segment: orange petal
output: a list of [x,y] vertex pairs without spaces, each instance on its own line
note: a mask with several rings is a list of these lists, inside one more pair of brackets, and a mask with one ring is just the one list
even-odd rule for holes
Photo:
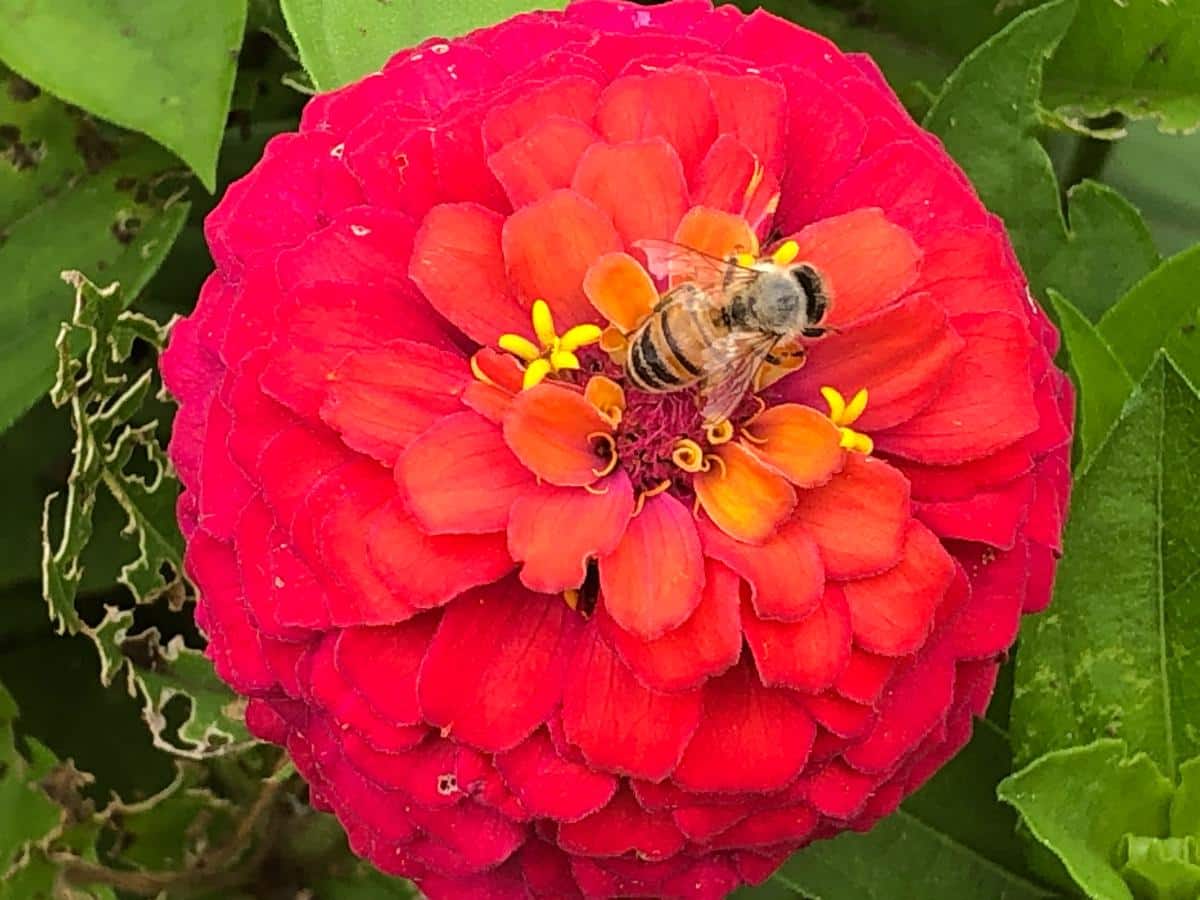
[[589,267],[583,282],[584,292],[597,311],[623,331],[630,332],[648,315],[660,298],[651,278],[642,266],[631,256],[623,252],[612,252],[602,256]]
[[619,424],[626,406],[626,399],[622,387],[616,382],[606,376],[598,375],[590,378],[585,389],[585,397],[614,428]]
[[[745,220],[739,216],[723,211],[697,205],[689,210],[680,223],[673,238],[674,242],[724,260],[734,253],[748,253],[757,256],[759,249],[757,238]],[[673,284],[682,279],[671,279]]]
[[568,187],[580,157],[598,138],[586,124],[576,119],[553,117],[533,127],[527,134],[509,143],[488,157],[488,166],[501,184],[514,208],[519,208],[543,197],[555,190]]
[[799,487],[808,488],[826,483],[844,465],[845,451],[840,447],[841,432],[828,418],[811,408],[795,404],[782,404],[767,409],[750,423],[747,430],[753,437],[752,451],[759,457]]
[[906,230],[888,221],[880,209],[866,208],[821,220],[805,227],[792,238],[799,246],[798,260],[811,263],[822,276],[831,302],[827,320],[830,325],[843,326],[881,309],[901,296],[917,279],[922,252]]
[[610,215],[617,230],[627,245],[642,239],[670,239],[687,208],[688,187],[679,158],[669,143],[659,137],[650,140],[613,144],[595,143],[584,152],[573,175],[571,186]]
[[703,559],[699,540],[690,510],[670,494],[662,493],[647,499],[641,512],[630,521],[623,540],[613,552],[600,558],[599,567],[602,600],[608,613],[620,627],[646,640],[654,640],[684,623],[700,603],[705,582]]
[[589,200],[572,190],[557,190],[518,210],[505,221],[502,233],[503,253],[509,276],[527,307],[535,299],[544,298],[550,306],[561,332],[574,325],[595,320],[595,313],[582,288],[584,276],[594,260],[606,252],[620,250],[622,243],[609,217]]
[[759,544],[771,536],[781,522],[790,515],[796,504],[796,493],[789,483],[739,444],[722,445],[718,456],[720,461],[712,461],[710,470],[696,474],[693,484],[700,503],[719,528],[731,537],[747,543]]
[[537,475],[551,484],[562,486],[584,486],[596,481],[609,462],[598,450],[597,434],[609,435],[610,427],[598,411],[578,391],[550,383],[543,383],[516,396],[504,420],[504,438],[518,459]]

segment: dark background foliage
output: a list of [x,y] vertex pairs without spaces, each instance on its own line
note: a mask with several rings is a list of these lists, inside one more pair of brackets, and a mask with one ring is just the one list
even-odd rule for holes
[[[201,655],[171,511],[176,487],[160,452],[172,412],[159,396],[152,365],[171,316],[188,311],[210,266],[201,222],[227,184],[249,169],[271,135],[294,128],[308,92],[335,87],[376,67],[394,50],[434,34],[453,35],[534,5],[524,0],[206,0],[0,0],[0,548],[0,900],[46,897],[379,898],[411,896],[410,886],[374,873],[351,857],[335,821],[304,806],[304,788],[276,749],[252,743],[240,723],[240,707]],[[1200,441],[1200,292],[1200,0],[936,0],[770,0],[769,8],[875,57],[912,114],[943,139],[990,207],[1005,218],[1034,290],[1065,330],[1064,359],[1081,391],[1076,499],[1054,608],[1026,625],[991,709],[966,751],[869,835],[848,835],[801,851],[751,897],[849,900],[895,898],[1197,898],[1200,887],[1200,519],[1193,512]]]

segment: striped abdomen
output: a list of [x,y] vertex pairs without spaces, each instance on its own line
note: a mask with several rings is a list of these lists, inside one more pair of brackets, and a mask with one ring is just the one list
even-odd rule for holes
[[633,385],[644,391],[662,393],[681,389],[697,382],[705,374],[702,367],[705,351],[718,338],[711,315],[711,308],[703,292],[693,285],[685,284],[666,295],[654,311],[630,336],[625,371]]

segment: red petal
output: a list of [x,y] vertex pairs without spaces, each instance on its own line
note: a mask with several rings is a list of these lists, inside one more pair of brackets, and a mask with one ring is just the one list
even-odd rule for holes
[[839,760],[833,760],[814,775],[808,785],[808,796],[810,803],[826,816],[845,820],[853,817],[860,811],[879,782],[878,776],[865,775],[852,769]]
[[407,495],[409,508],[425,530],[432,534],[451,533],[477,534],[505,530],[512,502],[533,484],[533,477],[508,448],[500,429],[474,412],[461,412],[441,420],[410,445],[397,461],[396,479]]
[[800,700],[790,691],[763,687],[749,663],[744,662],[728,673],[707,683],[703,689],[704,699],[703,717],[672,779],[689,791],[716,792],[766,791],[779,789],[790,783],[804,768],[816,730],[812,721],[803,710]]
[[780,172],[786,134],[787,116],[787,93],[783,86],[774,80],[752,75],[729,75],[710,72],[705,74],[717,114],[720,134],[730,134],[750,149],[766,168],[773,172]]
[[755,813],[721,834],[710,843],[710,847],[735,849],[776,845],[783,842],[795,845],[803,842],[815,829],[819,822],[819,815],[811,808],[802,804]]
[[701,521],[700,530],[706,554],[727,564],[749,583],[754,611],[761,618],[795,622],[808,617],[818,605],[825,588],[824,569],[816,543],[799,521],[793,518],[761,545],[753,546],[734,540],[706,521]]
[[321,409],[321,418],[340,433],[347,444],[391,467],[400,452],[416,437],[439,419],[461,409],[461,394],[469,379],[461,358],[426,345],[400,340],[383,349],[353,352],[327,373],[328,393]]
[[819,388],[832,385],[848,397],[861,388],[869,389],[869,406],[853,427],[867,433],[893,426],[908,419],[934,401],[949,364],[965,343],[946,323],[946,315],[928,294],[914,295],[843,333],[832,334],[811,349],[805,366],[781,382],[776,390],[780,397],[820,408],[822,402]]
[[698,536],[690,511],[677,499],[665,493],[647,499],[640,513],[631,519],[623,539],[614,551],[600,558],[599,564],[602,604],[619,626],[646,640],[653,640],[684,623],[700,603],[704,581],[703,559]]
[[501,184],[514,208],[532,203],[559,189],[569,187],[577,164],[586,149],[599,139],[591,128],[581,121],[556,116],[539,123],[520,138],[506,145],[488,157],[488,166]]
[[903,555],[898,565],[880,575],[848,582],[843,585],[856,641],[867,650],[887,656],[899,656],[914,652],[924,643],[932,627],[934,613],[954,578],[956,564],[935,536],[924,526],[914,521],[910,523],[904,538]]
[[477,343],[491,346],[502,333],[524,333],[528,327],[528,317],[513,297],[505,271],[501,245],[501,229],[505,220],[498,214],[474,203],[440,205],[430,210],[415,238],[409,273],[434,308]]
[[512,102],[493,108],[484,120],[483,133],[486,146],[494,151],[537,130],[545,121],[559,117],[583,123],[591,121],[600,92],[600,86],[593,79],[578,75],[571,75],[524,91]]
[[652,641],[644,641],[616,625],[603,607],[597,610],[598,624],[605,636],[639,678],[653,689],[672,692],[690,689],[727,670],[737,662],[741,649],[741,626],[739,608],[739,578],[721,564],[710,560],[705,567],[706,579],[701,601],[693,614],[679,627]]
[[778,200],[779,182],[773,171],[763,169],[760,161],[747,146],[729,134],[722,134],[713,144],[701,162],[693,178],[692,204],[728,212],[745,218],[755,232],[761,233],[761,226],[770,219]]
[[593,771],[583,765],[566,760],[558,754],[545,731],[539,730],[514,748],[496,757],[496,765],[508,786],[514,791],[526,809],[534,815],[562,821],[575,821],[595,812],[611,799],[618,786],[617,778]]
[[1006,652],[1015,641],[1030,573],[1029,568],[1030,554],[1028,545],[1023,541],[1009,551],[997,552],[989,548],[970,547],[957,552],[970,584],[970,597],[953,626],[956,654],[964,658],[985,658],[998,656]]
[[853,323],[895,301],[914,283],[918,275],[921,250],[904,230],[888,221],[880,209],[868,208],[821,220],[806,227],[793,237],[800,247],[797,260],[810,262],[822,276],[830,304],[827,323],[841,327]]
[[684,847],[684,838],[669,815],[646,813],[638,804],[632,793],[626,789],[621,791],[603,808],[578,822],[562,824],[558,831],[558,843],[566,852],[592,856],[619,856],[633,851],[639,859],[658,860],[670,858]]
[[361,525],[366,530],[368,556],[383,580],[394,593],[419,610],[442,605],[469,588],[495,581],[513,569],[514,563],[507,551],[503,533],[429,535],[422,531],[401,500],[397,498],[384,505]]
[[874,436],[880,449],[926,463],[945,465],[983,457],[1036,431],[1039,419],[1029,372],[1031,340],[1026,327],[1018,318],[1002,313],[959,319],[954,326],[968,344],[956,358],[934,403],[908,422]]
[[643,75],[629,75],[613,81],[602,94],[596,113],[596,125],[607,140],[612,143],[656,137],[663,137],[674,147],[687,174],[694,170],[717,135],[717,120],[707,82],[698,72],[683,67]]
[[580,158],[571,185],[574,190],[591,200],[609,216],[626,245],[642,239],[666,240],[672,236],[687,207],[687,185],[679,158],[669,143],[659,138],[613,145],[601,143],[593,144]]
[[900,559],[904,530],[910,514],[909,488],[907,481],[898,471],[886,463],[851,453],[842,472],[824,486],[801,492],[795,516],[815,538],[820,548],[828,576],[839,579],[859,577],[881,571],[895,564]]
[[548,717],[560,701],[567,674],[566,665],[582,624],[580,618],[558,597],[530,593],[512,580],[465,594],[448,606],[420,671],[419,696],[425,720],[450,732],[455,738],[491,752],[514,747]]
[[612,551],[621,540],[632,513],[634,502],[631,484],[623,470],[617,470],[591,491],[540,484],[519,496],[512,506],[508,527],[508,548],[514,559],[524,563],[520,576],[523,583],[532,590],[553,593],[580,586],[584,581],[588,560]]
[[983,490],[966,499],[932,503],[914,502],[915,514],[941,537],[988,543],[993,547],[1007,549],[1013,547],[1021,530],[1032,518],[1031,507],[1035,494],[1035,478],[1027,475],[991,490]]
[[340,675],[382,716],[397,724],[420,724],[422,719],[417,696],[417,679],[418,671],[438,622],[437,614],[425,614],[398,625],[379,628],[350,628],[338,633],[333,646],[333,663]]
[[850,614],[841,591],[832,585],[826,590],[820,606],[806,618],[795,623],[775,622],[757,618],[747,604],[743,611],[743,628],[763,684],[770,686],[781,686],[814,693],[825,690],[833,684],[848,664],[851,646]]
[[873,654],[854,646],[847,666],[834,687],[844,697],[863,704],[872,704],[882,691],[895,671],[898,662],[894,659]]
[[635,777],[660,780],[670,774],[677,764],[700,719],[701,691],[666,694],[651,690],[640,683],[594,627],[579,642],[569,668],[571,674],[565,688],[562,711],[564,731],[568,740],[579,748],[593,767]]
[[[594,204],[572,190],[558,190],[517,211],[504,222],[502,241],[504,259],[510,279],[527,306],[537,299],[545,299],[551,308],[560,332],[573,325],[596,321],[597,315],[581,289],[589,265],[604,253],[623,249],[620,238],[609,217]],[[523,334],[529,327],[524,325],[514,330]]]
[[599,438],[610,433],[611,427],[595,407],[576,390],[549,383],[543,383],[517,394],[504,418],[504,439],[518,459],[540,478],[554,485],[582,487],[596,481],[608,462],[599,449],[611,450],[613,445],[600,442]]

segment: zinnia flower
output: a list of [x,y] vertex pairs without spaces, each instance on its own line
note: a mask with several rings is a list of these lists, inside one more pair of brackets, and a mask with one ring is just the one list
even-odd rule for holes
[[[192,317],[177,325],[162,370],[180,406],[170,450],[186,489],[179,508],[209,652],[221,676],[249,699],[247,722],[258,736],[285,746],[310,784],[313,804],[338,814],[356,851],[386,871],[414,878],[430,897],[720,897],[744,881],[761,881],[795,848],[884,817],[966,742],[1024,613],[1047,603],[1067,498],[1073,392],[1051,361],[1058,335],[1032,300],[1003,230],[935,139],[913,124],[871,61],[777,17],[684,0],[653,7],[585,0],[560,13],[525,14],[451,42],[435,40],[399,54],[378,74],[309,102],[298,133],[273,138],[257,168],[229,190],[205,229],[216,264]],[[809,264],[828,292],[827,335],[767,364],[728,419],[705,423],[693,387],[660,394],[637,390],[621,366],[631,333],[678,278],[639,242],[672,241],[716,255]]]

